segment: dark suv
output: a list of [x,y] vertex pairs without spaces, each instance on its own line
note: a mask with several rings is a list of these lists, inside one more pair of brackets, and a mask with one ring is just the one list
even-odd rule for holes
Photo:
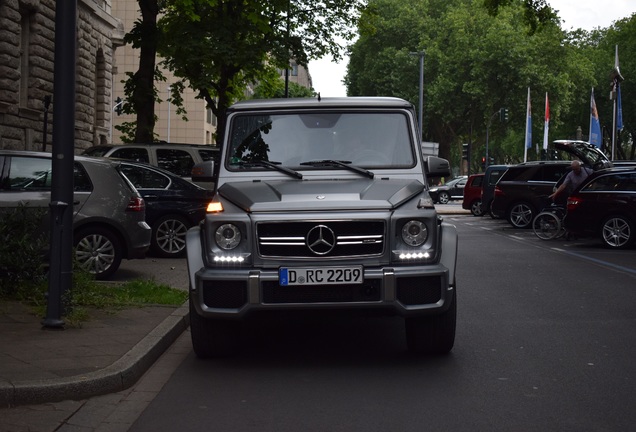
[[555,141],[553,145],[556,152],[560,152],[558,161],[541,161],[525,163],[509,167],[497,183],[495,190],[495,195],[490,208],[493,217],[505,217],[515,228],[529,228],[534,217],[547,203],[547,196],[551,194],[558,181],[569,171],[571,164],[570,159],[576,158],[582,161],[584,165],[595,170],[613,166],[607,158],[599,149],[588,143],[581,141]]

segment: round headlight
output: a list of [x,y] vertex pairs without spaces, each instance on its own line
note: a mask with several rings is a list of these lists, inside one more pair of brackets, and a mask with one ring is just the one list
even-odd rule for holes
[[241,240],[241,233],[238,227],[232,224],[224,224],[218,227],[215,232],[215,239],[218,246],[222,249],[227,250],[231,250],[237,247]]
[[402,238],[405,243],[411,246],[421,246],[427,239],[428,234],[427,229],[425,224],[419,221],[415,220],[411,220],[404,225],[402,229]]

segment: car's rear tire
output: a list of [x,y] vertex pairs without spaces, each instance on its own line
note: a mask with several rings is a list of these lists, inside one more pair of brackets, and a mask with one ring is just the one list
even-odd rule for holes
[[193,350],[200,359],[225,357],[233,355],[237,351],[240,332],[240,323],[235,321],[205,318],[198,315],[191,299],[190,298],[189,305],[190,328]]
[[619,215],[606,218],[601,225],[601,239],[606,247],[614,249],[623,249],[629,247],[636,239],[636,232],[634,224],[631,220],[622,216]]
[[475,200],[471,203],[470,210],[472,215],[477,217],[482,216],[483,216],[484,212],[482,210],[481,200]]
[[534,209],[528,204],[524,202],[520,202],[515,204],[509,209],[508,214],[508,220],[511,225],[516,228],[528,228],[531,226],[535,213]]
[[435,316],[406,318],[405,321],[407,344],[409,351],[415,354],[424,354],[441,355],[449,353],[452,349],[454,345],[456,326],[456,310],[457,306],[456,293],[455,291],[449,307],[444,313]]
[[448,192],[439,192],[438,197],[438,202],[441,204],[447,204],[450,200],[450,196]]
[[119,238],[114,232],[106,228],[100,227],[89,227],[79,230],[74,236],[75,258],[80,267],[92,274],[99,280],[104,280],[112,276],[119,267],[123,256],[123,247]]
[[186,236],[187,231],[190,227],[190,224],[186,218],[178,215],[167,215],[160,218],[153,224],[152,229],[151,251],[153,255],[165,258],[175,258],[185,256]]

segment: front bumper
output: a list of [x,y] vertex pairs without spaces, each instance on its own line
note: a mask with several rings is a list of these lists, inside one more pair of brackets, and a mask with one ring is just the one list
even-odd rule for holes
[[446,224],[441,261],[436,264],[383,267],[364,267],[364,283],[353,285],[320,285],[280,286],[278,269],[244,268],[209,268],[204,266],[201,258],[199,228],[193,228],[188,233],[188,268],[190,280],[190,297],[197,313],[203,317],[212,318],[241,319],[254,312],[272,310],[326,310],[349,309],[382,311],[406,317],[438,314],[447,310],[455,293],[455,271],[457,252],[457,237],[455,227]]

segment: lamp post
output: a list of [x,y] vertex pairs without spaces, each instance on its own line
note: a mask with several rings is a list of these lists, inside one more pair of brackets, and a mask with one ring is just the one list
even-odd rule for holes
[[497,110],[489,119],[487,126],[486,142],[485,159],[485,168],[487,168],[489,164],[489,131],[492,121],[493,118],[497,115],[499,115],[501,110]]
[[425,51],[420,51],[418,52],[410,52],[409,55],[419,56],[419,65],[420,69],[419,84],[419,104],[418,121],[420,129],[420,142],[423,138],[423,75],[424,61]]
[[167,130],[167,143],[170,143],[171,129],[171,107],[170,96],[171,86],[167,86],[168,96],[167,103],[168,101]]

